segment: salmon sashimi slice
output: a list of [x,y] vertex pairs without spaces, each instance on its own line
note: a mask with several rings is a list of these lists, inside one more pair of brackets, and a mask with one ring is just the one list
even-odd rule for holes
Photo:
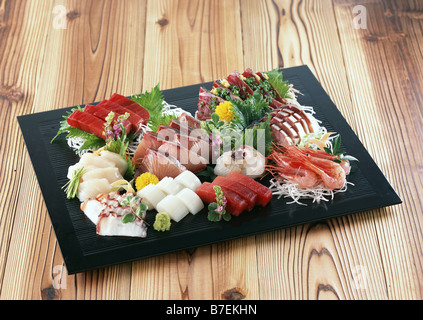
[[158,149],[160,151],[177,159],[180,163],[186,167],[186,169],[194,173],[197,173],[206,169],[207,163],[208,161],[194,152],[184,147],[177,143],[169,141],[165,141],[167,142],[162,143]]
[[149,148],[155,149],[159,148],[161,144],[165,142],[165,140],[161,139],[157,134],[149,131],[147,131],[144,135],[136,150],[134,154],[133,161],[133,163],[136,168],[139,166],[147,152]]
[[119,115],[125,115],[123,114],[129,113],[128,121],[130,121],[132,125],[132,130],[136,132],[137,132],[141,124],[145,124],[146,120],[140,117],[140,116],[126,108],[108,100],[103,100],[102,102],[98,104],[98,106],[103,108],[109,111],[109,112],[112,111]]
[[[96,105],[86,105],[84,108],[84,112],[90,113],[99,118],[105,122],[107,117],[110,112],[110,111]],[[126,133],[129,133],[132,129],[132,124],[129,120],[124,120],[122,123],[125,129]],[[114,120],[113,118],[113,123],[115,123],[118,117],[116,114]]]
[[187,169],[177,159],[169,155],[168,156],[162,152],[156,149],[149,148],[146,153],[137,171],[140,174],[147,172],[152,173],[157,176],[160,181],[165,177],[170,177],[174,178]]
[[110,99],[109,100],[118,104],[136,113],[144,119],[146,119],[146,120],[150,118],[149,112],[143,107],[129,98],[119,94],[115,93],[110,97]]
[[[227,200],[226,209],[231,215],[238,216],[247,209],[248,203],[242,198],[237,194],[231,191],[224,187],[221,187],[223,193]],[[201,198],[202,201],[208,204],[213,203],[211,202],[216,202],[216,196],[213,187],[212,183],[204,182],[196,191],[197,195]]]
[[105,122],[99,118],[89,113],[84,112],[79,110],[75,110],[67,119],[67,123],[71,126],[79,129],[86,132],[93,134],[102,139],[105,139],[104,130],[104,126]]
[[227,175],[227,179],[231,179],[241,184],[255,192],[257,194],[257,198],[256,202],[258,205],[265,206],[271,201],[273,194],[272,196],[272,191],[267,187],[253,179],[240,173],[234,172],[232,172]]
[[247,210],[250,211],[253,209],[256,204],[257,196],[255,192],[234,180],[229,179],[221,176],[217,176],[212,183],[212,185],[218,185],[227,189],[237,194],[247,202],[248,204]]

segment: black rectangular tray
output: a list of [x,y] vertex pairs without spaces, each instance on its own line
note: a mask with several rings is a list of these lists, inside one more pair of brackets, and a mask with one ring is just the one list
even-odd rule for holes
[[[156,232],[151,227],[146,238],[106,237],[96,235],[95,227],[80,209],[79,199],[67,200],[62,187],[67,181],[66,175],[69,166],[78,162],[79,158],[67,145],[64,136],[50,143],[58,130],[61,119],[72,107],[26,115],[17,117],[31,159],[66,266],[69,274],[85,271],[111,265],[214,243],[306,223],[397,204],[402,202],[397,194],[310,70],[306,65],[282,70],[284,78],[303,94],[298,96],[300,104],[314,107],[317,117],[328,130],[338,132],[342,138],[342,149],[360,161],[354,162],[348,180],[354,184],[344,193],[337,194],[333,200],[319,204],[310,204],[306,206],[287,204],[287,199],[274,197],[269,205],[264,208],[256,207],[253,211],[244,213],[228,222],[208,222],[206,210],[195,215],[189,215],[178,223],[173,222],[170,232]],[[178,106],[194,114],[198,100],[199,86],[211,87],[211,82],[162,91],[168,103]]]

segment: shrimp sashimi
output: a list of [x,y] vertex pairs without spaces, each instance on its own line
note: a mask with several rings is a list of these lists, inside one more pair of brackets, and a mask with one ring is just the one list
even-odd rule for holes
[[291,145],[289,146],[284,146],[279,148],[275,148],[269,158],[275,162],[277,166],[270,166],[269,170],[274,173],[278,174],[283,178],[298,183],[300,187],[306,188],[310,188],[322,182],[326,188],[333,190],[342,188],[346,182],[346,168],[335,162],[329,159],[329,157],[311,150],[307,150],[307,152],[295,146]]

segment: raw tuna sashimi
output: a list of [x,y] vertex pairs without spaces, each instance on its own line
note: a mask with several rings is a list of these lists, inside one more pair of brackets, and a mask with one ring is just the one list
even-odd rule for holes
[[212,183],[212,185],[217,185],[225,188],[237,194],[247,202],[248,204],[247,210],[250,211],[254,208],[255,204],[256,206],[257,195],[255,192],[250,189],[239,183],[235,180],[226,178],[221,176],[217,176]]
[[263,72],[257,72],[256,75],[258,75],[262,81],[267,81],[268,83],[269,88],[270,88],[270,92],[275,96],[275,100],[276,100],[284,104],[287,102],[286,99],[282,98],[279,93],[275,89],[270,82],[269,83],[267,78]]
[[133,131],[138,131],[140,125],[142,124],[146,124],[146,120],[140,117],[140,116],[126,108],[119,105],[111,101],[107,100],[103,100],[102,102],[98,104],[98,106],[103,108],[109,111],[109,112],[112,111],[119,115],[124,115],[125,113],[129,113],[128,121],[130,121],[131,122]]
[[149,112],[144,108],[137,103],[126,97],[122,95],[115,93],[114,93],[109,100],[118,104],[136,113],[144,119],[146,119],[146,120],[150,118]]
[[139,166],[146,153],[149,148],[156,149],[158,149],[163,142],[165,142],[165,140],[161,139],[157,134],[149,131],[147,131],[144,135],[136,150],[132,161],[136,168]]
[[227,175],[227,179],[232,179],[250,189],[256,193],[257,195],[257,201],[256,201],[258,205],[265,206],[269,203],[272,198],[272,191],[267,187],[253,179],[242,174],[236,172],[232,172]]
[[[101,119],[105,121],[110,111],[96,105],[86,105],[84,108],[84,112],[86,112],[92,114]],[[132,129],[132,124],[129,120],[124,120],[122,123],[125,129],[126,133],[129,133]],[[115,115],[114,121],[116,121],[119,115]]]
[[239,75],[238,71],[232,71],[226,79],[230,84],[238,88],[241,99],[247,99],[249,95],[253,95],[253,91],[245,81],[241,79],[240,75]]
[[103,134],[104,130],[104,121],[97,117],[93,115],[79,110],[75,110],[67,119],[67,123],[71,126],[79,129],[86,132],[93,134],[102,139],[105,139],[105,135]]
[[181,164],[177,159],[169,155],[169,156],[160,151],[155,149],[149,148],[146,153],[138,169],[137,170],[137,174],[141,174],[145,172],[150,172],[157,176],[159,180],[163,179],[165,177],[171,177],[175,178],[181,173],[186,170],[186,167]]
[[[221,187],[223,193],[226,198],[227,202],[226,209],[229,213],[235,216],[238,216],[244,211],[248,208],[248,203],[242,198],[237,194],[229,190],[224,187]],[[211,183],[205,182],[196,190],[197,195],[201,198],[202,201],[208,204],[216,201],[216,197],[215,192]]]
[[225,100],[213,94],[208,90],[202,87],[201,87],[199,91],[199,98],[197,106],[198,111],[197,113],[197,117],[199,120],[203,120],[210,119],[211,115],[214,111],[216,106],[221,103],[225,101]]
[[185,166],[187,170],[197,173],[204,170],[206,168],[208,161],[194,152],[182,146],[177,143],[169,141],[167,141],[160,145],[158,150],[177,159],[181,164]]

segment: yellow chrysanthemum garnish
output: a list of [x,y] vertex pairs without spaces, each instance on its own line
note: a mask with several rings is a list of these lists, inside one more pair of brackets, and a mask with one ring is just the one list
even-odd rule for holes
[[219,115],[219,119],[223,121],[227,121],[228,122],[234,119],[235,119],[232,109],[232,104],[228,101],[226,101],[221,103],[216,107],[215,112],[215,113]]
[[135,186],[137,190],[138,191],[150,184],[157,184],[159,181],[158,177],[151,173],[147,172],[146,172],[137,177],[135,181]]

